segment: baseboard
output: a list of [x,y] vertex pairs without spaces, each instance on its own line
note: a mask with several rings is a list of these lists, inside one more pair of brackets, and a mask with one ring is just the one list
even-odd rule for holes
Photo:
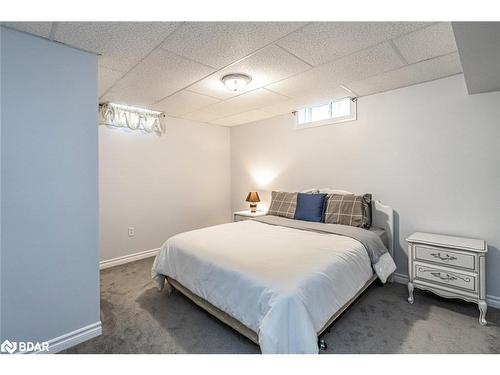
[[[497,308],[500,309],[500,297],[495,296],[491,295],[486,295],[486,301],[489,307]],[[402,284],[407,284],[409,280],[408,276],[404,274],[397,273],[393,273],[393,281]]]
[[499,309],[500,309],[500,297],[495,296],[491,295],[487,295],[486,298],[487,303],[489,307],[493,307]]
[[159,251],[159,247],[155,249],[147,250],[124,256],[106,260],[100,262],[100,270],[124,264],[142,259],[143,259],[157,255]]
[[393,281],[397,283],[403,284],[407,284],[409,280],[407,275],[402,274],[398,273],[395,273],[391,276],[393,276]]
[[20,354],[48,354],[46,353],[54,354],[79,344],[85,341],[89,340],[102,334],[102,328],[101,321],[97,322],[73,331],[62,335],[58,337],[48,340],[49,346],[49,351],[41,351],[17,352]]

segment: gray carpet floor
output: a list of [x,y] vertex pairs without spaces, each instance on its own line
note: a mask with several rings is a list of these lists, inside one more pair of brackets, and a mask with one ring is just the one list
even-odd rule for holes
[[[208,314],[178,292],[168,295],[156,290],[149,276],[153,258],[142,260],[101,271],[101,317],[103,328],[102,335],[65,351],[64,353],[260,353],[258,346]],[[415,290],[415,304],[407,304],[407,286],[394,283],[383,286],[373,285],[340,317],[323,337],[328,342],[328,349],[324,353],[500,353],[500,310],[490,308],[487,315],[488,326],[480,326],[478,322],[478,310],[475,305],[459,301],[442,299],[431,293]]]

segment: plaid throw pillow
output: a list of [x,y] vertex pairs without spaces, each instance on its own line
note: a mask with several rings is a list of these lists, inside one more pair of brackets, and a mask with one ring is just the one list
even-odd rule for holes
[[371,224],[371,194],[365,194],[361,196],[357,196],[352,194],[345,195],[341,194],[329,194],[327,198],[324,221],[326,223],[347,225],[364,228],[370,228]]
[[293,219],[295,215],[296,206],[297,198],[297,193],[280,192],[272,191],[271,203],[267,214],[271,215],[280,216]]

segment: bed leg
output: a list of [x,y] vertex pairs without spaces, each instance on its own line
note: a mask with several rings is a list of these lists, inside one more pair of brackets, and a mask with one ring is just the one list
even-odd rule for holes
[[167,295],[171,295],[173,293],[174,289],[171,285],[166,279],[165,282],[164,287],[164,291]]
[[318,344],[320,351],[325,351],[327,348],[328,347],[326,341],[323,339],[319,339],[318,342]]

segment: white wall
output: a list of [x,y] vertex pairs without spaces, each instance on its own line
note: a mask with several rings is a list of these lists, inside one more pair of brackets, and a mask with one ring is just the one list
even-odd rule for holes
[[[165,240],[176,233],[230,221],[230,161],[229,128],[170,118],[166,118],[166,134],[160,137],[152,134],[144,134],[99,126],[99,135],[100,239],[101,260],[108,260],[160,247]],[[135,237],[129,238],[128,233],[128,226],[135,227]]]
[[275,189],[294,191],[306,188],[327,186],[358,192],[372,192],[375,198],[393,207],[397,213],[400,249],[395,256],[399,273],[407,273],[405,237],[417,230],[447,233],[488,239],[489,244],[487,286],[488,294],[500,297],[500,195],[500,92],[468,96],[462,75],[361,98],[358,102],[358,121],[295,131],[292,114],[231,128],[231,156],[232,208],[236,210],[247,207],[244,198],[249,190],[257,189],[264,200],[269,201],[269,191]]
[[97,239],[98,204],[97,117],[97,56],[62,45],[8,29],[2,29],[1,36],[1,237],[1,342],[4,338],[16,341],[41,341],[50,340],[92,324],[99,324],[99,285]]

